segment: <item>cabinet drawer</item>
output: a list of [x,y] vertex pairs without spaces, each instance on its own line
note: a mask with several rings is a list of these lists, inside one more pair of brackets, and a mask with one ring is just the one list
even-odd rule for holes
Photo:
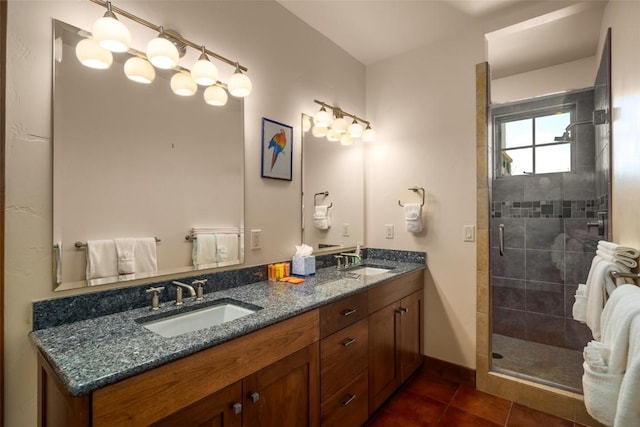
[[368,319],[363,319],[358,322],[333,334],[322,340],[320,345],[321,369],[321,399],[323,400],[333,394],[343,386],[355,378],[357,374],[368,367]]
[[367,292],[365,291],[336,301],[320,308],[320,331],[321,339],[345,327],[354,323],[368,315],[368,303]]
[[321,426],[360,426],[368,419],[368,371],[364,369],[353,381],[342,388],[321,404]]
[[379,309],[401,299],[406,296],[423,289],[424,279],[424,269],[398,278],[369,290],[369,311],[373,313]]

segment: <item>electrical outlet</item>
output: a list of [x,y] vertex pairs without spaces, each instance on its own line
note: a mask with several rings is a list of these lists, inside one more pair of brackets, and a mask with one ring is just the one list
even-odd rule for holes
[[349,223],[344,223],[343,226],[343,237],[349,237]]
[[463,226],[463,240],[466,242],[474,242],[475,240],[475,226],[473,225],[467,225]]
[[385,237],[388,239],[393,239],[394,237],[394,225],[392,224],[386,224],[385,227]]
[[251,230],[251,250],[260,250],[262,247],[262,231],[259,229],[253,229],[255,230]]

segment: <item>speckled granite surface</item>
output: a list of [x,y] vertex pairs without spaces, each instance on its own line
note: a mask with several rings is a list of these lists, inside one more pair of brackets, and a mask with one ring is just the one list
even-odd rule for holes
[[369,276],[328,268],[318,269],[315,276],[307,277],[305,283],[298,285],[263,281],[206,293],[204,301],[196,302],[187,297],[184,307],[177,307],[171,302],[163,302],[158,313],[171,314],[199,304],[206,304],[221,298],[229,298],[263,307],[259,311],[242,318],[213,327],[188,333],[171,338],[164,338],[144,328],[136,319],[147,317],[152,314],[148,306],[33,331],[29,336],[45,356],[69,391],[71,395],[78,396],[161,365],[283,320],[406,273],[424,268],[424,263],[407,263],[386,260],[366,259],[365,264],[394,267],[390,272]]

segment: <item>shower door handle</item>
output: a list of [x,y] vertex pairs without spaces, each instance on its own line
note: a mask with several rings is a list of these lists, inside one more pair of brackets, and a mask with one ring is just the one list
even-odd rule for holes
[[500,224],[498,229],[499,235],[499,252],[500,256],[504,256],[504,224]]

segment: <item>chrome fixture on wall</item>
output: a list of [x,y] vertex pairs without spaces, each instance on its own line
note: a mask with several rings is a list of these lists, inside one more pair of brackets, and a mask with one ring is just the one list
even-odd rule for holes
[[[244,73],[247,68],[208,49],[203,44],[197,44],[178,33],[147,21],[133,14],[112,5],[110,1],[89,0],[106,8],[107,12],[93,24],[92,37],[81,40],[76,47],[76,55],[82,64],[88,67],[98,69],[108,69],[113,62],[113,53],[126,53],[133,56],[125,62],[124,71],[128,78],[138,83],[150,84],[155,78],[155,68],[166,70],[176,69],[170,83],[173,93],[182,96],[190,96],[195,94],[199,86],[206,87],[203,96],[207,104],[219,106],[226,104],[228,98],[225,90],[235,97],[247,97],[252,89],[252,82]],[[116,13],[146,27],[158,32],[158,36],[148,42],[144,53],[131,48],[131,36],[129,30],[118,20]],[[218,81],[218,69],[209,56],[234,67],[235,71],[226,84]],[[179,65],[179,59],[185,55],[188,46],[202,53],[189,70]]]
[[[371,127],[370,122],[353,114],[347,112],[338,107],[332,106],[321,101],[315,100],[313,101],[321,106],[320,110],[312,118],[306,118],[306,123],[303,123],[303,129],[306,133],[310,128],[314,137],[326,137],[330,141],[339,141],[344,145],[353,145],[354,139],[361,138],[363,142],[371,142],[375,140],[375,132]],[[345,116],[352,119],[351,124],[346,120]],[[364,130],[361,123],[367,124]],[[311,119],[313,120],[313,128],[311,125]],[[327,108],[333,112],[328,113]]]

